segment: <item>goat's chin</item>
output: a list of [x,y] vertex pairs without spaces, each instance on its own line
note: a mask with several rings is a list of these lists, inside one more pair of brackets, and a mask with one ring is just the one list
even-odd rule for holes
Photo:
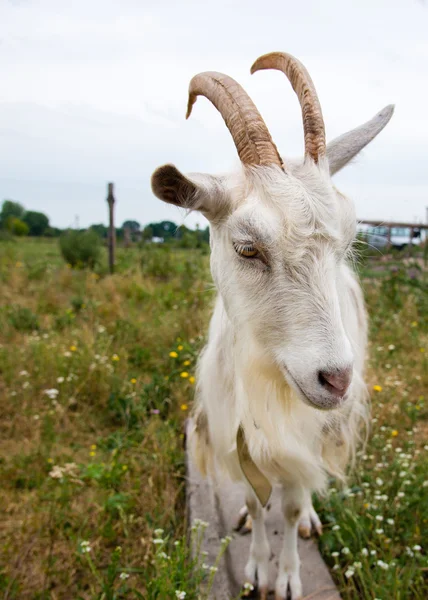
[[300,399],[306,404],[311,407],[319,410],[328,411],[334,410],[340,408],[346,401],[348,397],[348,393],[340,397],[334,396],[326,391],[316,391],[308,389],[305,385],[297,380],[286,366],[282,366],[282,370],[288,383],[297,393]]

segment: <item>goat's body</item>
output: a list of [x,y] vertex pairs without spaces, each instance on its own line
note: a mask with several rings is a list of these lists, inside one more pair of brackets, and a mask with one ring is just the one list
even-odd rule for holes
[[311,504],[311,492],[325,490],[328,473],[343,479],[368,417],[367,392],[363,381],[367,323],[361,288],[347,263],[355,237],[356,221],[354,204],[334,187],[330,178],[353,158],[390,120],[394,107],[387,107],[369,122],[326,145],[322,113],[312,81],[301,63],[286,53],[271,53],[255,61],[251,72],[272,67],[286,73],[301,102],[305,140],[305,160],[291,161],[281,158],[259,113],[239,84],[223,74],[212,72],[199,74],[190,83],[188,115],[198,95],[205,95],[220,111],[234,139],[243,168],[234,174],[216,177],[199,174],[185,176],[172,165],[161,166],[152,176],[152,188],[157,196],[167,202],[201,212],[211,221],[211,270],[218,294],[207,343],[199,362],[194,428],[190,437],[195,457],[202,472],[223,471],[246,485],[246,503],[253,520],[253,534],[245,573],[248,581],[259,584],[261,599],[267,599],[270,551],[262,511],[272,485],[278,482],[283,488],[284,541],[275,588],[277,600],[285,600],[289,591],[293,600],[301,600],[302,594],[296,533],[308,536],[313,528],[320,533],[322,526]]
[[[199,360],[198,392],[196,399],[196,426],[193,440],[195,457],[202,471],[209,472],[214,466],[227,472],[234,481],[243,478],[236,451],[236,435],[239,425],[243,425],[251,457],[271,482],[296,482],[313,491],[321,491],[324,487],[327,472],[342,478],[344,468],[353,454],[360,435],[361,427],[367,416],[367,396],[363,375],[367,326],[362,294],[358,283],[350,268],[343,265],[343,287],[340,303],[346,333],[351,342],[354,358],[354,373],[348,401],[335,411],[322,411],[302,402],[297,393],[288,385],[279,369],[263,352],[245,330],[235,328],[226,313],[222,298],[218,296],[210,325],[208,342]],[[293,303],[293,298],[283,300]]]

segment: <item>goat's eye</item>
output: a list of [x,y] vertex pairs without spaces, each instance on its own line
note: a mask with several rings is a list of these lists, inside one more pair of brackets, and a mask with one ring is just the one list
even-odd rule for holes
[[236,244],[235,242],[234,247],[235,251],[241,256],[247,258],[255,258],[259,253],[257,249],[255,248],[250,244]]

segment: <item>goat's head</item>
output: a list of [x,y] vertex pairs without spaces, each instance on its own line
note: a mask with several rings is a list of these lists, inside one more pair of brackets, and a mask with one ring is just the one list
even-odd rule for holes
[[392,115],[393,107],[386,107],[369,122],[326,145],[323,117],[317,95],[309,74],[298,60],[288,54],[274,53],[258,58],[251,71],[270,68],[281,70],[288,76],[301,104],[305,139],[305,160],[296,162],[282,160],[262,118],[249,97],[236,81],[220,73],[202,73],[192,79],[189,91],[188,117],[198,94],[207,97],[221,113],[232,135],[243,167],[240,172],[229,176],[184,175],[171,164],[158,168],[152,176],[152,189],[157,197],[175,205],[202,212],[211,223],[211,271],[229,317],[237,330],[250,337],[278,366],[290,385],[296,389],[305,401],[317,407],[327,409],[337,407],[346,397],[352,376],[353,351],[345,330],[341,298],[345,284],[343,273],[345,261],[355,236],[356,219],[353,204],[335,189],[330,177],[348,162],[383,129]]

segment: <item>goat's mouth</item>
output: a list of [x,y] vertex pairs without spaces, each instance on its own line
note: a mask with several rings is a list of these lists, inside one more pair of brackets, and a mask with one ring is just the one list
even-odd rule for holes
[[346,400],[348,395],[346,392],[342,397],[333,396],[325,390],[321,390],[317,393],[309,393],[305,391],[304,387],[291,373],[287,366],[283,364],[283,369],[286,379],[293,389],[295,389],[302,400],[308,405],[316,409],[327,411],[339,408]]

